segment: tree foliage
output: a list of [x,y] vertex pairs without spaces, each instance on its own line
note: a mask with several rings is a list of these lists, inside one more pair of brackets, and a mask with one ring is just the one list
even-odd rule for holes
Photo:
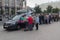
[[59,11],[59,9],[57,8],[53,8],[52,11],[54,13],[58,13]]
[[43,13],[47,13],[47,10],[44,10]]
[[35,13],[41,13],[42,12],[40,7],[38,6],[40,5],[36,6],[35,5],[34,11],[35,9]]
[[12,15],[16,14],[15,13],[15,10],[13,8],[11,11]]
[[4,11],[1,7],[0,10],[0,15],[3,15]]
[[52,11],[53,6],[52,8],[52,6],[48,5],[47,9],[47,13],[51,13]]

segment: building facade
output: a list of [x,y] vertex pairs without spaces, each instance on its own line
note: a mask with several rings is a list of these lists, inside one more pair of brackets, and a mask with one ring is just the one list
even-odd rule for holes
[[[3,15],[7,14],[5,15],[11,15],[16,14],[16,11],[22,9],[24,5],[25,2],[26,4],[26,1],[27,0],[0,0],[0,14],[5,14]],[[25,7],[26,5],[25,3]]]

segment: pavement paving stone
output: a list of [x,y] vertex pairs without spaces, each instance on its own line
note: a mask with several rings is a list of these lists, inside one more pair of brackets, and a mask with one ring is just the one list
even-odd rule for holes
[[25,32],[21,30],[15,31],[9,31],[11,32],[5,31],[2,27],[1,25],[0,28],[0,40],[60,40],[60,22],[54,22],[54,23],[46,25],[45,23],[45,25],[41,25],[39,26],[39,30],[37,31],[36,32],[35,27],[33,31],[27,31]]

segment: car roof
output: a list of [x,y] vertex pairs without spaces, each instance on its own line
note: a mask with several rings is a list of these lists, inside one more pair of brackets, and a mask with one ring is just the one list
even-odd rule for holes
[[21,17],[27,14],[19,14],[21,15],[17,15],[15,16],[20,16]]

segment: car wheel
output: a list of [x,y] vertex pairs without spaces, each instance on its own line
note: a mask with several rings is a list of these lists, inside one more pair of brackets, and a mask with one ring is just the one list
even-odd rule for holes
[[17,30],[21,29],[19,25],[17,26]]
[[1,22],[3,20],[1,19],[0,19]]

